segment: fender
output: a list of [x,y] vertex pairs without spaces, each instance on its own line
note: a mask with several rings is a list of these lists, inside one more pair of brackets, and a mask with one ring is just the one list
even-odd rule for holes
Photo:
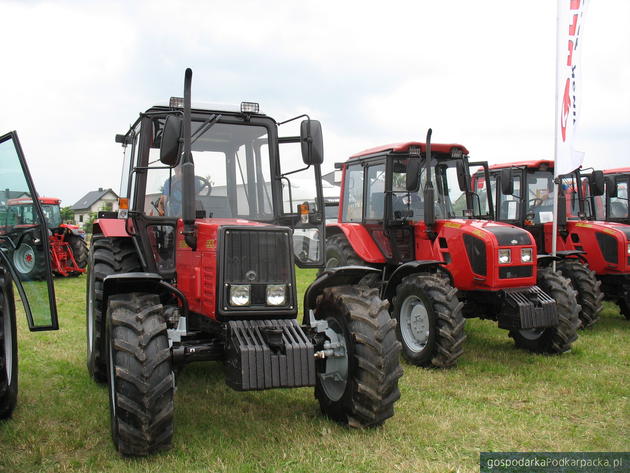
[[555,256],[548,254],[537,254],[537,265],[540,267],[547,267],[553,262],[562,261],[560,260],[576,257],[584,262],[585,260],[582,255],[586,253],[581,250],[566,250],[564,251],[557,251]]
[[337,223],[326,226],[326,237],[331,236],[335,234],[343,232],[352,248],[362,260],[368,263],[385,263],[386,260],[381,251],[374,241],[372,237],[363,225],[359,223]]
[[100,233],[107,237],[130,237],[130,236],[126,229],[126,220],[122,219],[96,219],[93,224],[93,230],[92,234]]
[[105,277],[103,281],[103,301],[104,307],[107,307],[107,300],[110,295],[125,293],[139,292],[143,292],[155,294],[162,296],[170,293],[176,296],[182,304],[182,315],[187,316],[189,312],[188,302],[184,294],[178,289],[163,280],[161,275],[156,273],[140,272],[128,273],[113,274]]
[[414,261],[405,263],[401,265],[393,272],[383,290],[381,296],[384,299],[391,300],[394,294],[395,289],[402,279],[407,276],[425,269],[435,270],[441,265],[445,264],[444,262],[435,260],[425,260],[423,261]]
[[303,324],[308,321],[308,314],[309,310],[314,309],[316,305],[316,299],[322,293],[325,288],[334,286],[345,285],[352,285],[356,284],[366,275],[370,273],[380,273],[379,269],[363,266],[346,266],[329,269],[320,274],[317,278],[307,289],[304,296],[304,313]]

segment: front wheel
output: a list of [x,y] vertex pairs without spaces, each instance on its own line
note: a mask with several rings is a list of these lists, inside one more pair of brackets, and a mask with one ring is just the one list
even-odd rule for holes
[[0,291],[0,419],[6,419],[11,416],[16,405],[18,389],[18,360],[17,343],[16,316],[12,285],[11,280],[6,273],[0,281],[1,290]]
[[539,268],[537,285],[555,300],[558,314],[558,325],[554,327],[510,331],[509,335],[514,338],[516,346],[536,353],[559,354],[570,350],[572,344],[577,338],[577,331],[580,325],[579,316],[580,307],[576,298],[576,292],[572,289],[570,280],[553,271],[552,268]]
[[582,328],[586,328],[592,326],[598,321],[604,295],[600,288],[601,282],[597,280],[595,273],[584,264],[578,260],[574,259],[569,259],[557,263],[557,269],[560,270],[563,276],[570,279],[572,286],[577,292],[577,301],[581,308],[579,313],[579,317]]
[[393,301],[393,315],[397,322],[397,336],[402,343],[403,355],[408,362],[418,366],[444,368],[453,367],[463,352],[463,345],[465,338],[464,328],[465,320],[462,314],[462,304],[457,300],[456,291],[443,276],[426,273],[408,275],[398,284]]
[[174,394],[174,375],[172,371],[172,361],[162,307],[157,294],[132,293],[109,297],[106,330],[107,366],[112,436],[115,446],[121,454],[128,456],[145,456],[170,447],[173,432]]
[[398,381],[403,372],[399,362],[400,346],[395,334],[395,321],[388,315],[387,304],[378,297],[378,290],[361,287],[340,286],[326,289],[318,299],[315,314],[315,319],[327,321],[328,327],[325,333],[328,349],[334,353],[323,360],[318,360],[315,393],[323,413],[337,422],[356,428],[373,427],[383,424],[385,420],[393,415],[393,406],[400,396]]
[[43,280],[46,276],[46,263],[41,242],[37,245],[33,239],[27,236],[13,252],[13,264],[21,280]]

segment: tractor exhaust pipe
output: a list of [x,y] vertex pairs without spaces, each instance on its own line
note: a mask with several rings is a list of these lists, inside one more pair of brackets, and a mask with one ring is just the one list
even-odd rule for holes
[[195,252],[197,241],[195,227],[195,176],[194,163],[191,148],[191,92],[192,70],[188,67],[185,72],[184,93],[183,144],[184,146],[182,164],[182,181],[183,185],[182,194],[182,213],[184,226],[183,233],[186,244]]
[[431,177],[431,140],[432,130],[430,127],[427,132],[426,143],[425,164],[427,179],[426,185],[423,196],[424,200],[424,218],[427,232],[432,232],[435,219],[434,189]]

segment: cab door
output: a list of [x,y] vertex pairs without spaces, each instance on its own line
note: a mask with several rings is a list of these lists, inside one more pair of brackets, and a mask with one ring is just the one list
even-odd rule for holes
[[[16,132],[12,131],[0,137],[0,272],[2,276],[4,297],[1,299],[6,302],[13,299],[13,292],[9,282],[13,281],[22,302],[30,331],[58,330],[58,321],[50,261],[49,234],[43,212]],[[11,211],[12,204],[19,200],[30,208],[27,219],[22,214]],[[2,312],[14,312],[14,308],[5,305]]]

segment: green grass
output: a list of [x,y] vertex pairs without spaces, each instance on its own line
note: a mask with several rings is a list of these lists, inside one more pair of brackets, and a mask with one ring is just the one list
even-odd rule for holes
[[[174,447],[169,452],[135,461],[119,457],[110,440],[107,389],[90,381],[85,366],[84,277],[55,280],[61,328],[58,332],[29,333],[24,319],[20,320],[20,390],[18,407],[11,421],[0,423],[0,472],[235,472],[478,472],[479,451],[621,451],[629,449],[630,419],[630,323],[621,317],[615,305],[607,303],[600,322],[593,329],[582,332],[571,353],[560,356],[537,356],[515,349],[506,332],[487,321],[469,320],[465,353],[456,369],[445,371],[420,369],[404,364],[405,374],[400,382],[402,396],[396,407],[396,415],[380,429],[360,431],[346,429],[321,417],[312,389],[279,390],[238,393],[225,386],[220,363],[201,363],[188,366],[177,381]],[[302,292],[315,275],[314,271],[298,271],[298,285]]]

